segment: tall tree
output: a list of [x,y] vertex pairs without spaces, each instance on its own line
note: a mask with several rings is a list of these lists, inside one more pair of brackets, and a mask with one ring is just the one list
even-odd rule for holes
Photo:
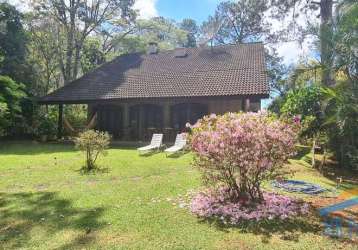
[[59,61],[59,47],[57,42],[57,26],[52,18],[45,18],[40,21],[30,14],[27,18],[27,24],[29,28],[29,37],[30,42],[28,47],[30,54],[29,52],[28,60],[32,62],[36,66],[37,72],[37,77],[36,86],[33,86],[33,94],[36,96],[42,96],[59,87],[60,78]]
[[187,18],[185,19],[183,19],[179,26],[181,29],[187,32],[187,41],[185,45],[183,46],[188,47],[196,47],[196,41],[199,28],[195,20]]
[[[59,63],[65,84],[78,77],[80,64],[81,54],[86,38],[90,35],[97,29],[107,25],[111,25],[111,22],[119,18],[125,22],[131,22],[135,17],[135,13],[132,9],[135,0],[71,0],[67,1],[59,0],[41,0],[37,1],[33,0],[34,9],[37,10],[38,18],[52,16],[57,23],[58,27],[58,32],[62,33],[65,38],[64,41],[60,41],[60,47],[65,48],[59,56]],[[59,35],[57,39],[61,39]]]
[[147,44],[150,42],[156,42],[160,49],[166,50],[173,49],[178,46],[185,46],[187,43],[187,33],[185,30],[181,29],[179,25],[173,20],[162,17],[155,17],[148,20],[137,20],[135,27],[130,34],[124,37],[120,34],[113,37],[114,41],[112,41],[113,49],[122,53],[142,52],[146,51]]
[[17,81],[22,81],[26,79],[27,66],[25,61],[26,55],[26,50],[27,38],[26,33],[23,27],[22,21],[22,17],[21,12],[17,11],[15,7],[7,3],[0,3],[0,53],[1,57],[0,64],[0,74],[7,75],[11,77]]
[[[290,24],[286,26],[285,35],[292,34],[295,36],[291,38],[301,42],[309,35],[313,35],[318,37],[320,57],[321,61],[321,81],[323,86],[330,86],[334,84],[333,64],[334,64],[333,23],[334,0],[321,0],[317,1],[313,0],[280,0],[282,1],[272,0],[271,5],[274,13],[272,16],[284,20]],[[315,16],[320,17],[318,33],[317,31],[309,25],[305,27],[300,26],[297,21],[298,17],[305,14],[309,14],[309,20],[313,23]]]
[[209,16],[208,20],[202,24],[201,31],[204,33],[213,32],[212,36],[215,43],[239,43],[256,41],[262,38],[269,33],[269,23],[264,18],[264,14],[268,9],[267,1],[261,0],[240,0],[235,2],[230,1],[226,1],[219,4],[213,16]]

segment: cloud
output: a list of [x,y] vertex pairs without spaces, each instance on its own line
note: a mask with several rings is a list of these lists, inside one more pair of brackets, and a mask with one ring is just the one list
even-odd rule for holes
[[134,5],[134,9],[138,10],[139,14],[139,17],[144,19],[148,19],[153,17],[158,16],[158,12],[156,8],[156,6],[157,0],[136,0],[135,4]]
[[287,42],[281,43],[275,46],[280,57],[283,57],[283,62],[287,65],[294,64],[298,62],[299,60],[304,58],[311,54],[310,45],[312,41],[311,40],[307,40],[301,44],[297,42]]
[[[304,1],[301,4],[297,6],[295,13],[293,9],[289,12],[283,20],[279,20],[270,16],[270,12],[265,13],[265,17],[267,21],[271,24],[271,32],[277,32],[289,28],[286,38],[290,42],[280,42],[274,46],[277,50],[279,56],[283,57],[284,62],[286,65],[295,64],[301,59],[308,58],[306,57],[312,55],[312,51],[314,50],[313,45],[314,40],[313,36],[306,36],[303,42],[301,43],[298,42],[299,31],[299,27],[307,28],[309,24],[310,25],[318,25],[317,12],[313,10],[303,11],[306,7]],[[292,26],[288,25],[294,20],[292,18],[293,14],[297,15],[295,19],[296,25]]]

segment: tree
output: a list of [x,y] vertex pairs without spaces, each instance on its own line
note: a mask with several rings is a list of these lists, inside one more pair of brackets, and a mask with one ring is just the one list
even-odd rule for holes
[[324,119],[322,110],[323,92],[322,88],[319,86],[312,85],[292,90],[287,93],[285,100],[282,104],[281,111],[282,115],[286,116],[291,117],[299,116],[303,125],[300,135],[301,138],[312,138],[312,167],[315,167],[315,153],[317,142],[323,147],[325,148],[326,141],[323,127]]
[[30,74],[28,74],[28,66],[26,63],[26,50],[27,38],[26,33],[23,27],[22,21],[22,17],[21,13],[17,11],[15,7],[7,3],[0,3],[0,53],[1,57],[0,64],[0,74],[9,76],[15,80],[20,81],[29,82]]
[[[288,17],[292,17],[292,19],[287,26],[287,30],[281,32],[288,36],[291,32],[291,38],[301,42],[310,34],[318,37],[321,65],[321,81],[324,86],[330,86],[334,84],[334,75],[332,70],[334,61],[334,50],[332,33],[333,31],[333,11],[334,7],[333,0],[322,0],[318,1],[312,0],[286,0],[282,1],[271,1],[271,5],[275,11],[272,16],[279,19],[283,20]],[[309,13],[309,18],[312,19],[314,15],[320,17],[319,30],[318,33],[315,28],[310,25],[307,27],[302,27],[295,21],[302,13],[305,14]],[[315,13],[318,11],[318,15]]]
[[183,19],[179,26],[181,29],[187,32],[187,41],[184,47],[196,47],[196,37],[198,33],[199,29],[199,28],[197,25],[195,20],[187,18],[188,19]]
[[[37,18],[52,17],[57,24],[58,32],[57,43],[60,48],[64,48],[63,51],[59,51],[59,61],[60,67],[65,83],[67,83],[78,77],[81,55],[86,38],[90,35],[97,29],[110,24],[115,19],[120,18],[124,21],[129,22],[135,18],[135,14],[132,8],[134,1],[132,0],[102,0],[88,1],[72,0],[68,1],[56,0],[41,0],[39,1],[33,1],[34,9],[37,10]],[[61,40],[61,33],[64,37],[64,41]]]
[[358,91],[357,87],[352,87],[352,85],[347,85],[347,82],[342,82],[334,88],[328,88],[324,89],[325,99],[325,107],[324,111],[326,116],[325,125],[329,133],[330,145],[338,160],[343,167],[349,168],[358,169],[358,144],[357,140],[358,136]]
[[337,71],[344,73],[351,85],[358,82],[358,33],[355,31],[358,30],[358,24],[357,20],[358,12],[358,4],[351,0],[347,0],[340,3],[337,8],[334,35],[334,49],[336,54],[335,63],[336,63],[335,67]]
[[36,75],[36,86],[33,86],[32,91],[35,96],[42,96],[48,94],[52,90],[59,88],[60,79],[59,60],[59,46],[56,42],[58,33],[57,25],[52,18],[47,17],[41,20],[38,20],[36,15],[29,15],[27,18],[27,24],[29,28],[29,40],[30,40],[28,48],[29,52],[28,60],[32,62],[36,67],[37,74]]
[[4,76],[0,75],[0,132],[0,136],[8,135],[12,135],[12,134],[20,124],[18,123],[23,123],[23,119],[22,112],[21,102],[26,95],[25,91],[25,86],[22,84],[16,82],[8,76]]
[[159,49],[166,50],[174,49],[179,46],[187,46],[187,31],[181,29],[179,24],[172,20],[161,17],[156,17],[148,20],[137,20],[135,26],[130,33],[125,36],[123,34],[119,34],[113,37],[111,43],[112,51],[118,54],[122,53],[145,52],[149,42],[157,42]]
[[106,57],[104,53],[101,48],[101,42],[99,38],[97,37],[90,37],[90,38],[86,40],[84,44],[83,49],[81,60],[81,66],[83,73],[86,73],[94,69],[105,62],[106,61]]
[[137,26],[138,31],[135,33],[140,37],[147,43],[150,42],[155,42],[159,44],[159,48],[166,50],[173,49],[178,46],[184,46],[187,42],[187,32],[179,28],[176,22],[170,19],[167,19],[163,17],[155,17],[149,20],[139,20]]
[[213,42],[221,44],[232,43],[236,44],[239,43],[257,41],[263,38],[265,34],[268,34],[270,26],[268,22],[264,20],[264,14],[268,9],[267,1],[261,0],[256,0],[252,1],[246,0],[241,0],[236,2],[226,1],[219,4],[213,16],[209,16],[208,20],[202,24],[201,30],[203,34],[212,32]]
[[[272,6],[270,1],[258,0],[253,1],[243,0],[238,1],[226,1],[219,4],[213,16],[209,16],[208,20],[202,24],[200,31],[201,31],[202,43],[206,43],[209,41],[213,44],[238,44],[242,43],[264,41],[267,45],[277,40],[277,37],[271,31],[271,25],[265,17],[265,16]],[[287,79],[288,69],[283,63],[283,60],[278,55],[273,46],[265,51],[266,62],[268,70],[269,82],[271,89],[275,94],[282,95],[287,88],[285,84]]]

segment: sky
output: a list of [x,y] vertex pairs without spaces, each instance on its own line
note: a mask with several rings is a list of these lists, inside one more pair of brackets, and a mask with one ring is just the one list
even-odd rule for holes
[[[161,16],[179,21],[185,18],[190,18],[196,20],[198,24],[200,24],[207,19],[208,16],[214,14],[216,8],[219,3],[224,0],[136,0],[134,8],[138,10],[140,17],[146,19],[157,16]],[[310,54],[309,42],[301,45],[296,42],[289,42],[287,43],[281,43],[276,45],[279,55],[283,57],[284,63],[288,65],[297,63],[300,57]],[[14,4],[21,10],[27,11],[26,2],[29,0],[7,0],[9,3]],[[273,29],[279,29],[281,23],[273,22]]]
[[213,14],[217,5],[221,0],[136,0],[135,6],[139,11],[142,18],[148,18],[156,16],[162,16],[174,19],[179,21],[185,18],[190,18],[194,19],[199,23],[205,20],[209,16],[207,15]]
[[[137,0],[134,7],[139,11],[140,17],[145,19],[157,16],[161,16],[174,19],[180,21],[185,18],[190,18],[196,20],[198,24],[199,24],[206,20],[208,16],[214,14],[216,7],[223,0]],[[296,42],[289,42],[285,43],[281,43],[276,45],[279,55],[283,57],[285,63],[288,65],[297,63],[300,57],[304,56],[309,54],[309,42],[301,45]],[[279,29],[280,23],[273,23],[274,28]]]

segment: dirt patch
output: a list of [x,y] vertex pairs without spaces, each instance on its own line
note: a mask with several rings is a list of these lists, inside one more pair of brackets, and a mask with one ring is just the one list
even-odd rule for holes
[[144,177],[138,176],[134,176],[130,178],[132,181],[141,181],[143,178]]
[[38,191],[44,191],[48,189],[49,185],[47,184],[37,184],[39,185],[35,185],[35,189]]
[[98,232],[96,236],[97,240],[100,245],[113,246],[121,246],[130,244],[134,242],[135,242],[138,237],[136,235],[129,233],[117,233],[113,234],[106,232]]

